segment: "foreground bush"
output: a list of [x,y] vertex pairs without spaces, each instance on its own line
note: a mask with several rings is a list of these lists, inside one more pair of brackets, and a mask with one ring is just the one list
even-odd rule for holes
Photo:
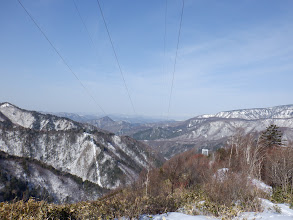
[[293,196],[292,189],[288,188],[287,191],[284,191],[281,187],[278,187],[274,188],[271,200],[276,203],[285,203],[289,204],[290,208],[293,208]]
[[268,147],[256,139],[254,135],[243,136],[239,134],[226,149],[219,149],[212,158],[198,154],[193,150],[174,157],[165,163],[160,169],[146,170],[142,172],[139,179],[130,186],[111,193],[96,201],[90,202],[82,202],[74,204],[55,205],[44,202],[37,202],[32,199],[25,203],[21,201],[13,203],[0,203],[0,219],[111,219],[123,217],[136,218],[142,214],[158,214],[180,210],[187,214],[201,214],[219,216],[229,219],[245,211],[260,211],[261,207],[258,198],[268,198],[268,196],[254,185],[251,180],[255,178],[265,182],[273,187],[272,201],[293,204],[293,165],[292,161],[293,153],[292,147],[272,146]]
[[[20,201],[13,203],[0,203],[0,219],[111,219],[123,217],[128,217],[129,219],[136,218],[142,214],[157,214],[175,211],[181,208],[181,211],[188,214],[205,214],[219,216],[226,216],[230,217],[235,216],[242,211],[259,211],[259,204],[257,199],[258,195],[255,190],[250,187],[248,183],[243,185],[244,180],[242,177],[232,174],[227,179],[219,181],[216,179],[207,183],[202,186],[198,185],[193,185],[193,187],[183,187],[180,185],[168,193],[167,192],[172,189],[171,183],[167,181],[158,182],[163,185],[156,185],[161,188],[162,192],[157,191],[157,195],[146,193],[144,185],[134,185],[125,189],[116,191],[96,201],[90,202],[82,202],[74,204],[55,205],[44,202],[31,199],[27,202]],[[164,184],[166,187],[162,187]]]
[[180,198],[175,196],[161,197],[162,196],[154,197],[136,197],[136,194],[128,190],[124,190],[114,195],[92,202],[82,202],[74,204],[68,204],[60,205],[50,204],[43,201],[35,201],[34,199],[30,199],[26,202],[20,201],[13,203],[0,203],[0,219],[112,219],[122,217],[127,217],[132,218],[137,217],[143,213],[153,214],[167,212],[176,211],[179,207],[181,200]]
[[35,201],[34,199],[30,199],[26,202],[20,201],[18,201],[14,203],[0,203],[0,219],[24,219],[22,220],[31,219],[75,219],[73,212],[75,211],[70,209],[70,206],[49,204],[43,201]]

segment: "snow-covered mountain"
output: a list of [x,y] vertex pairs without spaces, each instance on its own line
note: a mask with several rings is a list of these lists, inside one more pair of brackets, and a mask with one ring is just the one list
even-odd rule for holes
[[0,120],[4,121],[9,121],[15,125],[22,127],[36,130],[41,131],[49,131],[53,130],[57,131],[62,130],[81,129],[85,126],[65,118],[63,118],[52,115],[46,114],[41,114],[37,112],[33,111],[28,111],[17,107],[9,103],[2,103],[0,106],[0,113],[2,113],[2,118],[0,115]]
[[14,156],[30,158],[41,162],[63,172],[69,173],[78,177],[96,184],[102,188],[112,189],[124,184],[129,183],[137,178],[141,170],[153,166],[160,161],[158,157],[151,153],[148,146],[129,137],[123,136],[121,137],[109,132],[103,131],[93,126],[79,123],[68,119],[46,114],[42,114],[37,112],[24,110],[9,103],[2,103],[0,106],[0,150]]
[[98,119],[90,120],[86,121],[86,123],[93,125],[104,130],[110,131],[116,134],[121,135],[126,134],[128,130],[133,130],[134,128],[139,126],[139,124],[133,124],[128,122],[122,121],[115,121],[110,118],[111,117],[106,116]]
[[[116,122],[125,122],[131,124],[148,124],[161,122],[165,120],[165,119],[157,117],[138,116],[130,115],[114,114],[104,115],[85,113],[78,113],[58,112],[39,112],[43,114],[48,114],[48,113],[56,116],[68,118],[75,121],[80,122],[88,122],[94,120],[99,120],[103,118],[107,118],[107,117]],[[175,121],[170,119],[169,122]]]
[[293,105],[282,105],[284,106],[279,106],[267,108],[260,108],[246,109],[240,110],[226,111],[220,112],[214,115],[203,115],[196,117],[199,118],[232,118],[243,119],[252,120],[265,119],[269,119],[292,118],[293,116]]
[[[101,129],[112,132],[118,135],[127,135],[129,136],[139,131],[145,130],[152,127],[157,126],[161,124],[166,124],[167,122],[162,119],[158,119],[149,117],[137,116],[132,116],[114,115],[99,117],[101,116],[86,114],[82,114],[68,113],[63,112],[59,113],[49,113],[60,117],[64,117],[78,122],[93,125]],[[168,123],[173,123],[176,121],[168,120]]]
[[274,124],[281,128],[284,134],[283,139],[289,141],[293,141],[293,105],[287,105],[268,108],[251,109],[227,111],[218,113],[214,115],[203,115],[181,122],[175,123],[170,126],[165,125],[146,129],[135,133],[131,136],[139,140],[144,140],[153,147],[160,150],[167,158],[194,147],[215,149],[225,144],[228,138],[240,132],[244,134],[252,132],[260,132],[266,129],[269,125]]
[[36,160],[20,157],[12,156],[0,151],[0,202],[6,201],[12,199],[16,196],[19,198],[27,199],[32,196],[33,197],[51,202],[59,203],[70,202],[70,203],[85,200],[96,200],[109,190],[103,189],[95,184],[88,182],[84,182],[76,176],[63,172],[61,172],[51,166],[46,165]]
[[95,115],[78,114],[76,113],[59,112],[56,113],[54,112],[55,113],[47,112],[39,112],[43,114],[48,114],[55,115],[55,116],[67,118],[77,122],[85,122],[89,120],[98,119],[99,117]]
[[141,130],[144,130],[153,126],[157,124],[148,124],[132,123],[124,121],[115,121],[110,118],[111,117],[106,116],[98,119],[90,120],[86,121],[86,123],[93,125],[101,129],[109,131],[114,133],[118,135],[130,135]]

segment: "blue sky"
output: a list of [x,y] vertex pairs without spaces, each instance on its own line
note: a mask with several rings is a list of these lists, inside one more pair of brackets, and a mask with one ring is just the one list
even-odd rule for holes
[[[185,0],[185,4],[169,118],[184,119],[202,114],[209,114],[227,110],[258,107],[267,107],[292,103],[293,87],[293,1],[250,0],[234,1]],[[167,113],[182,1],[178,0],[168,0],[166,50],[164,54],[165,0],[100,0],[108,26],[137,115],[166,117]],[[1,80],[0,93],[0,102],[8,101],[23,108],[43,111],[100,113],[100,110],[80,85],[24,11],[16,0],[1,0],[0,5],[0,76]],[[72,0],[23,0],[21,1],[92,95],[107,114],[134,114],[131,107],[98,7],[96,0],[75,0],[95,45],[93,45],[79,17]]]

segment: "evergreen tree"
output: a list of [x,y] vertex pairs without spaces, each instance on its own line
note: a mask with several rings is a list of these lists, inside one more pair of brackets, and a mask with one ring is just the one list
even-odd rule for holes
[[260,137],[260,140],[263,145],[267,148],[269,148],[277,146],[281,146],[283,145],[282,138],[283,133],[282,133],[276,125],[272,124],[273,125],[268,126],[265,131],[263,131]]

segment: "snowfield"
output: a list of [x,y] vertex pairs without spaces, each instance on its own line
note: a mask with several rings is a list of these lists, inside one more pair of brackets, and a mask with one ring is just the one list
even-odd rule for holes
[[[238,216],[237,216],[232,219],[243,220],[255,220],[259,219],[266,220],[293,220],[293,209],[290,209],[288,205],[284,204],[275,204],[265,199],[261,199],[262,204],[264,211],[259,213],[255,212],[250,212],[242,213]],[[149,216],[151,215],[144,215],[139,218],[139,220],[151,220],[149,219],[156,220],[214,220],[223,219],[220,217],[218,218],[210,216],[204,216],[200,215],[196,216],[187,215],[182,213],[176,212],[170,212],[172,213],[168,213],[159,215]]]

